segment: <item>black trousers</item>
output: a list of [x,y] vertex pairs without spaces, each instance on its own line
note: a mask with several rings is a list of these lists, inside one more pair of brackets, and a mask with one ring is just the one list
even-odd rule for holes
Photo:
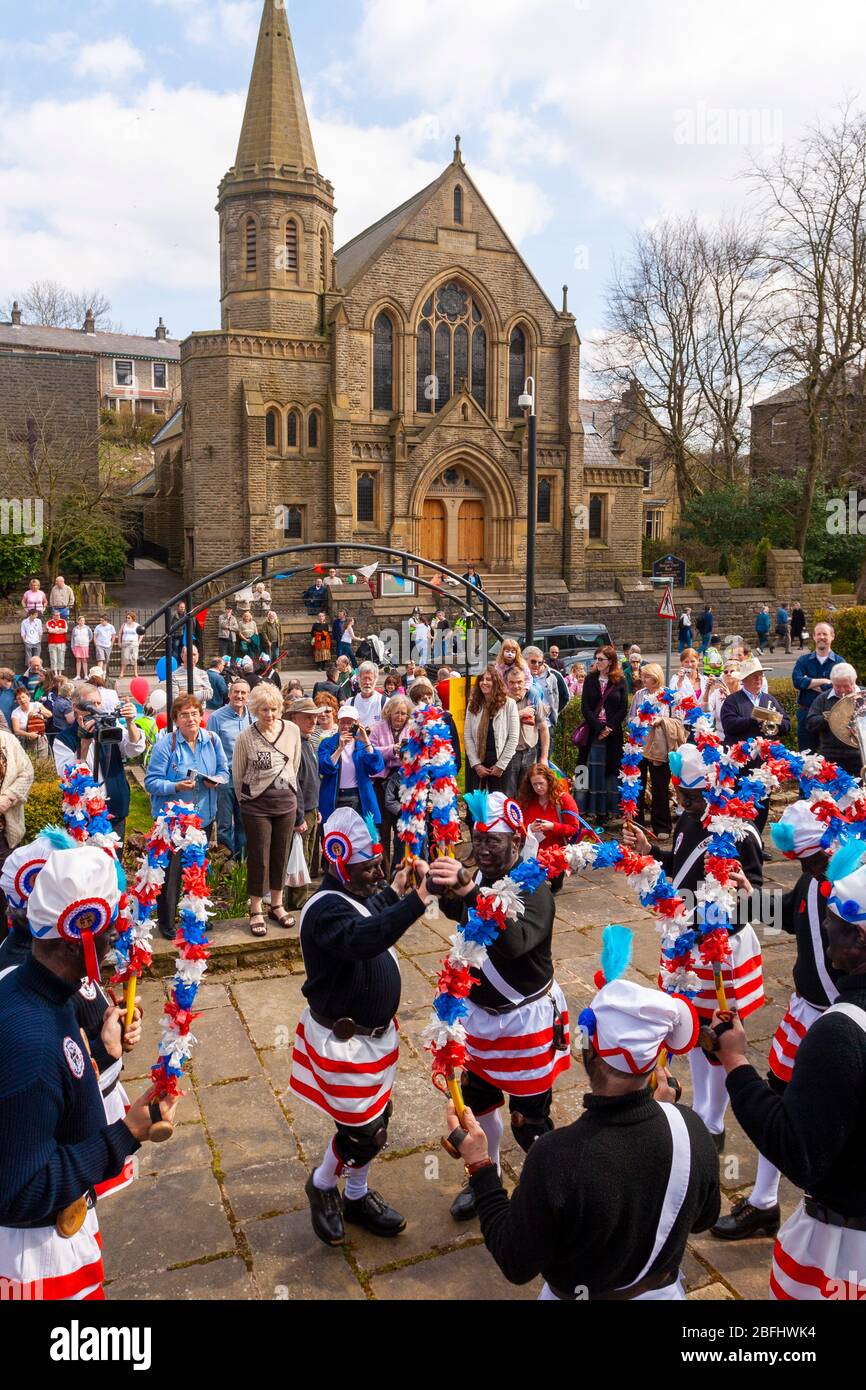
[[[555,1128],[549,1114],[552,1101],[552,1088],[547,1091],[532,1095],[507,1097],[514,1137],[524,1151],[528,1151],[536,1139]],[[501,1107],[507,1098],[499,1088],[472,1073],[464,1071],[460,1080],[464,1101],[477,1117]]]
[[671,779],[671,772],[668,763],[654,763],[644,758],[640,765],[641,790],[637,801],[638,822],[643,824],[645,820],[646,804],[646,785],[649,778],[651,790],[651,827],[657,835],[671,833],[672,826],[669,791]]
[[182,879],[181,853],[177,851],[171,851],[162,889],[156,902],[158,924],[163,934],[174,930],[178,904],[181,893]]
[[390,1100],[381,1115],[366,1125],[356,1127],[337,1124],[334,1145],[335,1152],[346,1166],[356,1168],[363,1168],[375,1158],[387,1142],[388,1123],[393,1111],[393,1104]]

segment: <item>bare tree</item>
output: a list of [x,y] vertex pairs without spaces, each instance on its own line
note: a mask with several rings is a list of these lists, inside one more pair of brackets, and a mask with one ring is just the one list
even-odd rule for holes
[[13,430],[9,425],[0,427],[0,474],[10,495],[41,501],[42,511],[42,564],[45,575],[55,575],[73,541],[95,523],[120,522],[125,503],[116,494],[123,461],[122,450],[103,442],[100,429],[87,410],[71,411],[67,402],[53,395],[34,392],[20,413],[25,427]]
[[783,150],[777,158],[751,172],[766,209],[774,315],[772,365],[777,373],[802,387],[809,444],[796,544],[803,553],[818,481],[824,472],[838,403],[847,398],[848,373],[863,366],[866,318],[866,116],[845,107],[834,126],[812,128],[796,148]]
[[17,300],[25,322],[42,326],[79,329],[83,328],[87,311],[92,309],[96,328],[105,331],[120,331],[118,326],[110,320],[111,301],[100,289],[72,291],[55,280],[34,281],[26,290],[4,303],[4,317],[11,317],[12,304]]
[[635,236],[631,257],[626,265],[615,267],[607,293],[607,331],[599,347],[599,373],[609,387],[627,391],[635,385],[658,424],[673,468],[681,507],[701,489],[690,464],[700,428],[703,404],[697,360],[697,326],[704,279],[697,251],[700,236],[694,217],[683,221],[667,220]]
[[743,219],[733,219],[698,233],[697,246],[703,277],[702,293],[695,321],[695,368],[705,408],[703,426],[708,445],[703,466],[711,481],[732,484],[742,477],[744,452],[748,441],[748,409],[766,365],[767,274],[761,229],[749,226]]

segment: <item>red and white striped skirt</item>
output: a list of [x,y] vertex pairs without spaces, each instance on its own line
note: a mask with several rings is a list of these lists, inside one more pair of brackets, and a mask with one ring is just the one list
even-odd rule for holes
[[356,1036],[346,1041],[337,1040],[331,1031],[314,1021],[307,1008],[299,1020],[294,1045],[289,1090],[340,1124],[351,1126],[363,1126],[378,1117],[388,1104],[393,1086],[399,1055],[399,1039],[395,1020],[381,1038]]
[[104,1270],[102,1256],[102,1244],[95,1210],[90,1208],[82,1228],[71,1238],[60,1237],[53,1225],[25,1230],[0,1226],[0,1301],[78,1301],[103,1299]]
[[[135,1180],[135,1161],[133,1156],[128,1156],[119,1174],[115,1177],[97,1185],[94,1189],[99,1200],[128,1186]],[[109,1095],[103,1097],[103,1101],[107,1122],[111,1123],[124,1118],[129,1108],[129,1098],[119,1080]]]
[[770,1291],[773,1299],[789,1301],[866,1301],[866,1232],[828,1225],[809,1216],[802,1201],[779,1233],[774,1251],[770,1279]]
[[[742,1020],[765,1003],[761,947],[754,929],[748,924],[730,939],[731,955],[721,970],[727,1002],[736,1006]],[[710,1019],[718,1006],[712,967],[703,965],[696,950],[697,963],[694,968],[700,982],[700,990],[692,1000],[700,1018]],[[666,967],[666,958],[662,955],[658,984],[663,989],[669,976]]]
[[799,1046],[809,1029],[822,1012],[794,993],[790,998],[788,1009],[780,1022],[772,1040],[769,1057],[769,1067],[772,1073],[783,1082],[790,1082],[796,1056]]
[[[550,1089],[556,1077],[571,1066],[567,1003],[559,985],[554,981],[549,994],[502,1015],[489,1014],[468,1000],[469,1011],[464,1023],[466,1031],[467,1070],[507,1094],[514,1096],[540,1094]],[[566,1050],[556,1051],[553,1046],[553,1001],[559,1010],[565,1029]]]

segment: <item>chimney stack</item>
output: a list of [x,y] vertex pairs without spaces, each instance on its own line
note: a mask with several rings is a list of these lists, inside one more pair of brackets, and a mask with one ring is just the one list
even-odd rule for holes
[[13,302],[11,317],[11,322],[13,326],[20,326],[22,322],[22,316],[20,306],[17,300]]
[[163,317],[160,317],[158,325],[155,332],[155,338],[160,341],[165,341],[168,335],[167,330],[164,325]]
[[92,308],[88,308],[86,312],[85,321],[83,330],[85,334],[95,334],[96,328],[94,316]]

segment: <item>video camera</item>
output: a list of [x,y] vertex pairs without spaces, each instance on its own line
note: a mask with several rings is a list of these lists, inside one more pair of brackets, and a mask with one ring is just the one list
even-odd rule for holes
[[123,736],[123,731],[119,726],[117,713],[113,711],[106,712],[96,705],[88,703],[77,706],[78,710],[85,715],[92,728],[85,731],[87,736],[95,739],[101,743],[121,743]]

